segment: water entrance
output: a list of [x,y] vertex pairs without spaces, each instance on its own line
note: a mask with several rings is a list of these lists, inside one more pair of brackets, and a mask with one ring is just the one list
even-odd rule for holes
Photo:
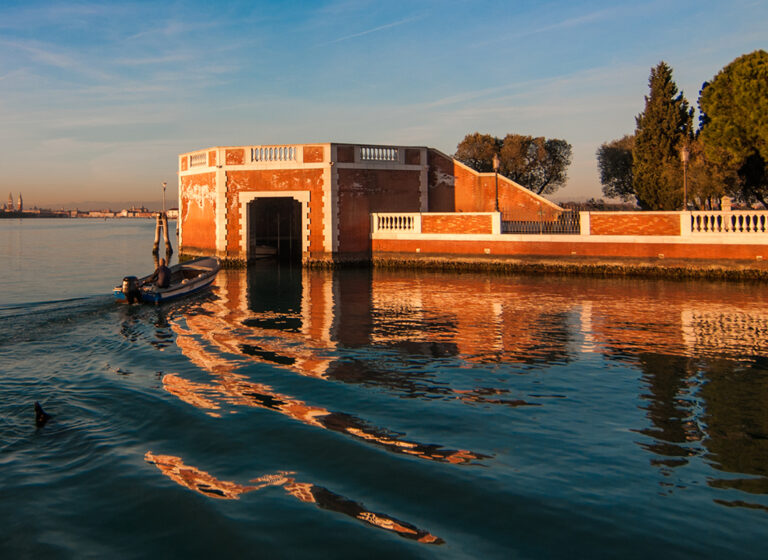
[[290,197],[265,197],[256,199],[248,204],[248,247],[247,252],[248,260],[255,260],[265,258],[277,258],[283,260],[300,261],[302,253],[301,228],[301,203]]

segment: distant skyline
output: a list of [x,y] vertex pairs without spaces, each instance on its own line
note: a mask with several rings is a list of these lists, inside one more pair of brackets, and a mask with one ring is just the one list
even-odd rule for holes
[[540,2],[463,0],[408,2],[389,1],[273,2],[65,2],[3,0],[0,9],[0,198],[23,193],[25,207],[70,204],[85,201],[161,200],[161,182],[168,181],[169,206],[175,205],[177,154],[218,145],[342,142],[429,146],[451,155],[465,134],[477,131],[503,137],[508,132],[566,139],[574,146],[568,185],[549,197],[556,201],[602,197],[594,152],[601,143],[634,132],[635,116],[643,110],[650,69],[663,59],[673,68],[676,83],[695,108],[700,86],[736,57],[767,46],[768,3],[761,1]]

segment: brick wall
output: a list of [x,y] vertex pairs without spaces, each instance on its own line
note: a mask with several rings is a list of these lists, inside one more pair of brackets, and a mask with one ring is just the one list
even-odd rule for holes
[[[496,177],[492,174],[481,174],[434,150],[428,150],[429,212],[494,212],[496,205]],[[562,211],[559,207],[534,195],[531,191],[499,175],[498,180],[498,194],[499,208],[508,219],[521,220],[555,220]]]
[[324,243],[323,220],[323,192],[324,186],[322,169],[288,169],[284,170],[253,170],[227,171],[227,252],[234,255],[241,252],[239,193],[243,192],[264,191],[310,191],[309,216],[309,252],[322,252]]
[[453,233],[476,234],[492,234],[492,215],[455,214],[451,215],[443,214],[432,215],[428,214],[423,214],[421,220],[422,233]]
[[368,253],[370,249],[370,214],[377,212],[418,212],[420,208],[420,198],[419,193],[420,171],[377,169],[348,169],[338,168],[338,197],[339,211],[338,215],[339,253]]
[[405,149],[405,163],[409,165],[421,165],[421,150],[417,149]]
[[768,245],[708,244],[676,243],[638,243],[629,241],[625,243],[603,243],[572,241],[489,241],[435,240],[414,240],[372,239],[372,249],[374,254],[395,253],[411,254],[415,257],[417,253],[422,255],[501,256],[529,255],[544,256],[643,258],[658,259],[660,254],[666,259],[750,260],[754,261],[759,256],[768,259]]
[[342,163],[354,163],[354,146],[345,146],[341,145],[337,147],[337,162]]
[[669,214],[645,212],[627,212],[619,214],[603,213],[590,213],[590,235],[628,235],[637,236],[664,235],[677,236],[681,235],[680,217],[678,212]]

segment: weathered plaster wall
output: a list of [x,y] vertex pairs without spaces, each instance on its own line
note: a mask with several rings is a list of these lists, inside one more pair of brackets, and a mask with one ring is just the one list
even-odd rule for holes
[[226,149],[225,154],[225,165],[243,165],[245,161],[245,150],[241,148],[234,148],[232,149]]
[[213,171],[199,174],[182,176],[181,181],[180,198],[181,242],[182,247],[189,249],[197,249],[209,251],[214,254],[216,250],[216,239],[215,222],[216,200],[215,193],[216,175]]
[[324,161],[324,150],[323,146],[304,146],[303,151],[303,163],[319,163]]
[[428,211],[433,212],[452,212],[456,210],[455,191],[455,180],[453,160],[434,150],[427,150],[428,176]]

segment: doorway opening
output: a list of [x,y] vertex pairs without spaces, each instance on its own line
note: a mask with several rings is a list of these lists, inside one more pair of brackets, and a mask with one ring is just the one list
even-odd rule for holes
[[247,255],[249,261],[266,258],[276,258],[281,260],[300,261],[302,254],[301,223],[301,202],[290,197],[263,197],[257,198],[248,203],[248,238]]

